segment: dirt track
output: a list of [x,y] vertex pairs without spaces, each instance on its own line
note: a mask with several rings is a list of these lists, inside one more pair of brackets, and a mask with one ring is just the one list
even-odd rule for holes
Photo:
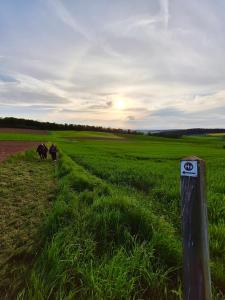
[[0,128],[0,133],[26,133],[41,134],[47,134],[50,133],[46,130],[42,130],[28,129],[12,128]]
[[40,143],[36,142],[32,142],[16,141],[0,141],[0,162],[4,160],[11,155],[16,153],[30,149],[35,147]]

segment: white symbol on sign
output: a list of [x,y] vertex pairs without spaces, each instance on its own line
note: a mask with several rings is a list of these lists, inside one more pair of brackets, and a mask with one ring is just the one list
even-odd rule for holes
[[186,162],[184,165],[184,169],[187,171],[192,171],[193,169],[193,164],[189,162]]
[[181,176],[197,177],[198,173],[197,161],[181,161]]

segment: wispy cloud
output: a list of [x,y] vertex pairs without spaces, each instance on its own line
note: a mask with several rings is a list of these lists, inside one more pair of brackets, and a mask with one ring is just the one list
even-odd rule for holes
[[[51,84],[26,75],[18,74],[13,77],[7,76],[9,77],[1,76],[0,79],[0,103],[16,104],[18,103],[21,105],[29,103],[36,103],[42,105],[51,103],[55,105],[60,104],[64,104],[69,103],[69,101],[66,94],[60,89]],[[1,84],[1,78],[3,79]]]
[[166,29],[168,28],[169,16],[170,18],[169,11],[169,0],[158,0],[160,1],[161,11],[163,18],[165,30]]
[[61,0],[48,0],[49,2],[49,3],[54,10],[58,18],[65,24],[69,27],[75,32],[80,34],[86,39],[89,41],[93,39],[91,37],[90,35],[79,23],[76,19],[74,15],[72,15]]
[[100,110],[104,109],[108,109],[112,107],[113,103],[112,101],[107,101],[107,102],[100,104],[93,104],[88,106],[88,109]]
[[164,22],[164,15],[159,14],[155,15],[151,15],[144,13],[146,14],[140,15],[135,15],[125,19],[119,20],[121,21],[113,22],[112,24],[108,25],[108,29],[113,32],[121,34],[126,35],[137,29],[142,29],[146,27],[150,27],[155,24]]
[[134,121],[136,119],[135,116],[131,115],[130,114],[127,118],[128,121]]

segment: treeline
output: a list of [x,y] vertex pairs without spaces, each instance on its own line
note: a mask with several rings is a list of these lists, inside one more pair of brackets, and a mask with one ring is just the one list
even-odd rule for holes
[[137,131],[128,129],[129,130],[126,130],[118,128],[109,128],[111,127],[106,128],[101,126],[95,126],[70,124],[64,123],[66,124],[60,124],[52,122],[43,122],[27,119],[17,118],[11,117],[7,117],[5,118],[0,118],[0,128],[13,128],[28,129],[49,130],[66,130],[87,131],[91,131],[106,132],[120,134],[124,133],[129,134],[141,134]]
[[190,129],[172,130],[158,131],[160,132],[150,133],[147,135],[156,136],[157,136],[169,138],[180,138],[184,135],[204,135],[212,133],[225,133],[225,129],[219,128],[207,129],[209,128],[194,128]]

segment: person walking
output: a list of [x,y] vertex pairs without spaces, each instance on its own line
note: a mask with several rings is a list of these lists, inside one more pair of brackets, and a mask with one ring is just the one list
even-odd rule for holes
[[47,159],[48,148],[47,147],[45,144],[41,144],[43,145],[43,153],[44,159]]
[[39,144],[36,150],[36,151],[39,155],[40,159],[44,159],[44,149],[43,144]]
[[57,159],[57,149],[55,145],[53,144],[52,144],[49,150],[49,152],[51,155],[53,161],[56,161]]

